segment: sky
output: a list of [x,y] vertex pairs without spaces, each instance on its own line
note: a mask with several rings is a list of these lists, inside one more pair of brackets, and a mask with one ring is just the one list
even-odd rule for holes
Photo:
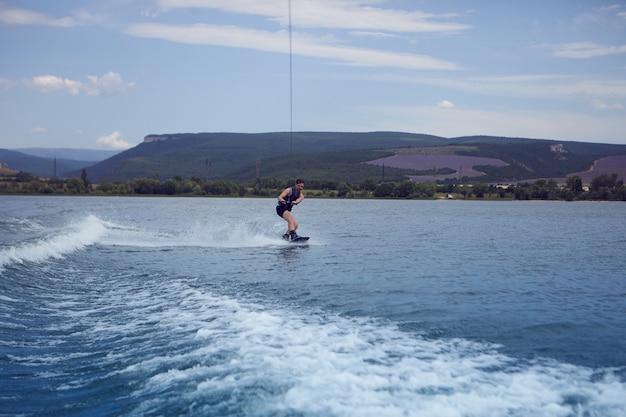
[[626,144],[626,0],[527,0],[521,1],[451,0],[0,0],[0,148],[43,147],[47,148],[126,149],[141,143],[148,134],[211,132],[339,131],[344,132],[397,131],[452,137],[482,135]]

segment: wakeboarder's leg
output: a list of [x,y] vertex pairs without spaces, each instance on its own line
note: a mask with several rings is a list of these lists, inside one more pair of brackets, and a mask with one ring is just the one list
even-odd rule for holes
[[289,236],[292,236],[292,232],[295,233],[295,231],[298,227],[298,224],[295,218],[291,212],[287,211],[283,214],[283,218],[288,224],[288,229],[286,234]]

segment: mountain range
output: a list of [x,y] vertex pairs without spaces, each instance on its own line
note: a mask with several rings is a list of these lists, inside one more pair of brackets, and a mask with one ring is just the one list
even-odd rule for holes
[[479,176],[481,182],[510,182],[541,178],[562,178],[600,166],[597,161],[610,161],[610,165],[623,177],[626,173],[626,145],[485,136],[472,136],[448,138],[424,134],[393,132],[276,132],[272,133],[189,133],[147,135],[141,144],[122,152],[106,154],[102,151],[80,150],[24,149],[16,150],[0,149],[0,164],[10,169],[32,173],[42,177],[80,177],[83,168],[92,182],[116,182],[144,177],[164,180],[172,177],[228,180],[246,182],[261,178],[292,179],[296,177],[311,179],[359,182],[369,178],[377,180],[400,180],[408,177],[418,180],[473,178]]

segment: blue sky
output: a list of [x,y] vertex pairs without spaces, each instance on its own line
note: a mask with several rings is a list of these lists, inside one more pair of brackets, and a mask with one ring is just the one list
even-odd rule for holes
[[626,144],[626,1],[525,0],[521,1],[461,0],[291,0],[293,119],[290,109],[289,0],[0,0],[0,148],[59,147],[102,149],[122,149],[139,144],[147,134],[190,132],[266,132],[293,131],[401,131],[445,136],[490,135]]

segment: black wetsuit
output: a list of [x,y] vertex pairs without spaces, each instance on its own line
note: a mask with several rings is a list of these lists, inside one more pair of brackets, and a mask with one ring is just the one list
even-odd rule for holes
[[295,187],[293,185],[291,188],[291,192],[285,199],[285,204],[279,202],[276,208],[277,215],[282,218],[285,211],[291,211],[294,205],[293,201],[297,200],[300,197],[301,193],[296,191]]

